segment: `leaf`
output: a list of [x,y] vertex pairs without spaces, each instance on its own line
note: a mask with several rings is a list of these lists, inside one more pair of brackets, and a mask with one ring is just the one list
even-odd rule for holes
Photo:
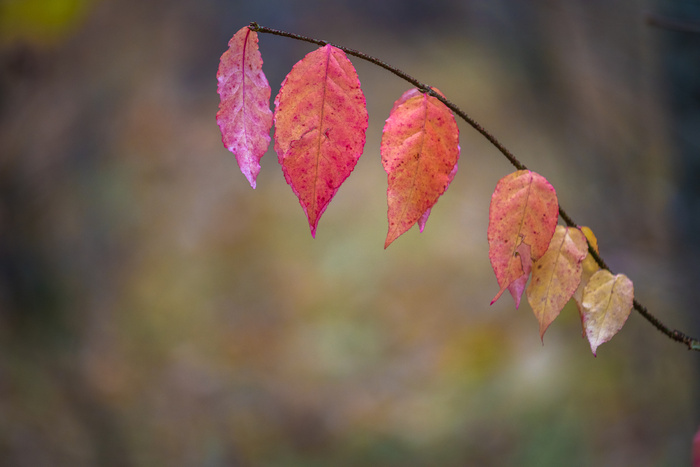
[[489,257],[501,289],[491,302],[493,304],[514,281],[520,281],[522,285],[511,290],[517,308],[528,276],[527,266],[523,267],[521,244],[529,245],[529,255],[534,262],[546,252],[555,229],[558,216],[558,204],[555,190],[544,177],[528,170],[521,170],[510,174],[500,180],[492,196],[489,213],[488,239],[489,245]]
[[520,301],[531,272],[532,264],[532,259],[530,253],[530,246],[524,243],[522,243],[517,247],[515,255],[519,257],[522,270],[522,275],[513,281],[507,288],[508,290],[514,298],[516,303],[516,309],[519,307]]
[[270,144],[270,131],[272,124],[272,113],[269,107],[271,89],[262,70],[263,61],[259,52],[257,33],[244,26],[229,40],[229,48],[221,57],[217,75],[220,104],[216,118],[221,131],[224,146],[235,155],[239,166],[253,188],[256,188],[256,179],[260,169],[260,161]]
[[383,166],[388,175],[388,185],[387,194],[389,227],[385,243],[385,248],[418,222],[422,232],[431,209],[450,184],[456,173],[460,150],[459,143],[459,131],[453,115],[449,109],[436,98],[414,88],[405,92],[395,103],[385,124],[380,149]]
[[695,435],[693,440],[692,455],[692,467],[700,467],[700,427]]
[[588,244],[584,235],[579,229],[558,225],[546,253],[534,264],[531,282],[527,290],[527,297],[532,309],[540,324],[540,335],[542,339],[546,330],[558,315],[577,289],[581,281],[582,263],[586,256]]
[[[583,327],[583,317],[582,298],[584,289],[592,275],[600,269],[599,266],[593,257],[589,252],[582,263],[582,271],[580,283],[573,297],[576,303],[582,322],[583,334],[585,337],[585,327]],[[598,253],[598,248],[597,239],[590,228],[583,226],[581,229],[589,243],[593,246],[594,250]]]
[[593,354],[596,355],[596,350],[599,345],[608,341],[622,328],[630,313],[633,304],[634,292],[632,282],[623,274],[614,275],[608,271],[600,269],[592,276],[585,287],[582,298],[583,318],[583,323]]
[[275,148],[287,182],[291,186],[307,216],[312,234],[314,237],[319,219],[340,186],[351,173],[363,151],[368,120],[365,98],[355,69],[343,51],[330,45],[326,45],[308,54],[294,66],[283,82],[275,101]]

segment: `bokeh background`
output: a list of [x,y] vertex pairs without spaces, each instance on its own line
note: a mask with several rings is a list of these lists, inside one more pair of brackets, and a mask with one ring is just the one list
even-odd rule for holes
[[[700,356],[667,339],[634,311],[623,330],[592,357],[575,308],[568,305],[540,342],[537,323],[527,303],[516,311],[508,295],[489,307],[498,288],[489,264],[486,237],[490,195],[498,180],[513,170],[500,154],[462,121],[460,173],[435,208],[422,235],[414,228],[386,250],[386,179],[379,157],[380,131],[393,103],[410,85],[378,68],[353,58],[367,98],[370,120],[365,154],[320,221],[315,241],[271,150],[264,158],[257,189],[253,191],[222,144],[217,124],[216,70],[231,35],[251,21],[348,46],[378,57],[436,87],[498,137],[521,161],[553,182],[561,202],[578,223],[592,227],[610,267],[634,280],[637,298],[669,326],[700,336],[700,33],[700,6],[691,1],[487,0],[258,0],[0,0],[0,466],[689,466],[691,438],[700,424]],[[274,97],[286,72],[313,47],[290,39],[260,35],[260,45]]]

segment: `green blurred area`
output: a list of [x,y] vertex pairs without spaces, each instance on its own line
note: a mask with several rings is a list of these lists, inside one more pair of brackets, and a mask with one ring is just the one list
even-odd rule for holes
[[[16,466],[620,466],[689,466],[691,439],[698,426],[699,357],[665,338],[634,313],[618,336],[591,355],[575,306],[568,305],[540,342],[537,322],[526,303],[516,311],[509,296],[489,307],[498,287],[489,264],[486,237],[490,196],[497,180],[513,170],[491,145],[460,121],[462,154],[456,179],[437,204],[423,233],[413,229],[386,249],[386,177],[379,159],[380,131],[393,103],[410,86],[375,66],[353,59],[366,95],[370,118],[366,149],[355,170],[326,211],[312,240],[302,209],[285,181],[272,149],[264,156],[257,189],[253,191],[222,144],[217,123],[216,69],[229,38],[249,21],[339,43],[374,55],[435,86],[492,132],[526,164],[548,178],[575,221],[591,227],[610,266],[634,280],[637,297],[668,325],[697,334],[697,313],[686,300],[700,274],[684,269],[677,255],[693,250],[676,235],[675,200],[682,195],[675,163],[679,131],[666,100],[670,78],[664,73],[665,33],[644,24],[644,11],[656,11],[652,2],[476,1],[267,1],[2,1],[0,61],[0,405],[0,464]],[[274,97],[286,73],[312,46],[263,34],[259,42]]]
[[88,12],[93,0],[1,0],[0,5],[0,44],[5,44],[16,41],[28,41],[38,44],[45,44],[59,41],[76,28]]

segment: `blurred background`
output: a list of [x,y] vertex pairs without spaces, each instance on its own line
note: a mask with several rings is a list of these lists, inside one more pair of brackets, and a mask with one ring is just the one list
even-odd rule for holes
[[[364,155],[320,221],[315,241],[271,149],[263,159],[257,190],[252,190],[223,145],[216,122],[218,61],[233,33],[251,22],[334,42],[374,55],[436,87],[501,140],[524,163],[549,179],[574,221],[593,228],[609,266],[633,279],[637,298],[668,326],[700,336],[700,5],[691,1],[485,0],[277,0],[250,2],[215,0],[0,0],[0,466],[690,466],[690,442],[700,423],[700,356],[663,336],[634,311],[621,332],[592,355],[575,308],[568,305],[540,342],[537,322],[526,302],[516,311],[509,295],[489,307],[498,287],[489,263],[486,233],[490,196],[498,180],[515,169],[473,129],[460,122],[462,155],[456,180],[434,209],[423,234],[413,228],[386,250],[386,177],[378,155],[382,127],[393,103],[410,85],[376,67],[353,58],[366,95],[370,119]],[[260,34],[260,46],[274,98],[287,71],[314,47],[294,40]]]

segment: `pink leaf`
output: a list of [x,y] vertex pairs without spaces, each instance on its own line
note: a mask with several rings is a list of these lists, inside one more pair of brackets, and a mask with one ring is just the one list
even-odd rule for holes
[[260,169],[260,160],[268,148],[271,139],[269,134],[272,123],[272,113],[269,107],[271,89],[262,70],[263,61],[259,52],[257,33],[245,26],[235,34],[229,42],[229,48],[221,57],[217,76],[220,99],[219,111],[216,118],[222,134],[224,146],[235,155],[240,168],[254,189],[256,186],[256,179]]
[[[530,257],[534,262],[546,252],[555,229],[558,216],[558,204],[555,190],[543,176],[527,170],[521,170],[506,176],[499,181],[492,196],[489,213],[488,239],[489,245],[489,257],[501,289],[491,302],[495,302],[514,281],[526,281],[529,273],[523,266],[520,245],[524,243],[530,247]],[[521,294],[524,287],[519,286],[510,291],[517,305],[520,299],[516,292]]]
[[447,188],[455,175],[460,151],[459,144],[459,131],[453,115],[449,109],[436,98],[421,92],[417,89],[411,89],[403,94],[395,103],[384,127],[380,150],[384,168],[388,175],[388,188],[387,192],[389,228],[384,248],[417,223],[422,232],[432,207]]
[[275,148],[287,182],[291,186],[307,216],[312,234],[314,237],[319,219],[340,186],[351,173],[363,151],[368,120],[365,100],[356,71],[344,52],[330,45],[326,45],[308,54],[294,66],[283,82],[275,101]]

